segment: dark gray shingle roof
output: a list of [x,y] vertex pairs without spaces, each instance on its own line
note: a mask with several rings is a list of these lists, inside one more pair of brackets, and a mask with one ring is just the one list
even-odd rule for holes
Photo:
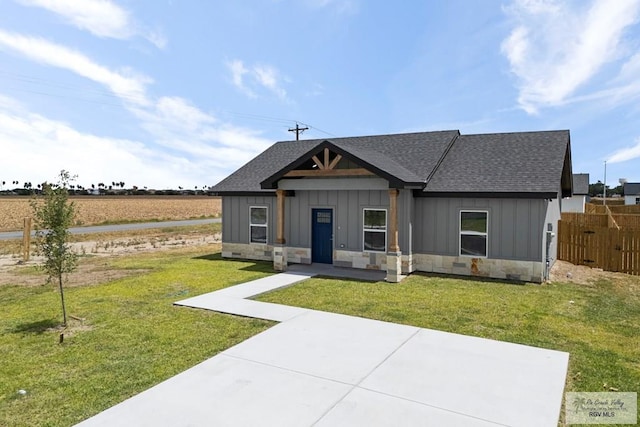
[[581,173],[579,174],[573,174],[573,194],[578,195],[589,195],[589,174],[585,173]]
[[640,195],[640,183],[625,183],[623,189],[624,196],[625,195]]
[[505,193],[558,193],[560,189],[560,181],[565,165],[565,156],[569,147],[569,131],[557,131],[527,132],[468,135],[462,135],[457,139],[430,181],[425,188],[424,192]]
[[407,182],[424,182],[455,137],[459,134],[457,130],[415,133],[339,138],[277,142],[255,158],[212,188],[212,192],[249,192],[272,191],[262,189],[260,183],[278,172],[307,153],[322,145],[326,141],[378,168]]
[[556,194],[560,189],[560,181],[563,176],[563,191],[571,188],[571,172],[569,131],[554,131],[464,135],[455,131],[447,131],[323,139],[277,142],[211,189],[215,193],[256,192],[273,193],[260,187],[261,183],[270,178],[275,181],[294,163],[329,144],[349,154],[363,163],[406,183],[427,183],[424,193],[533,193]]

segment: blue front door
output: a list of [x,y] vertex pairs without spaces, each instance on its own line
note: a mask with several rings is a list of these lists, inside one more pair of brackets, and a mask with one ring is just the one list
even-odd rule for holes
[[330,209],[312,209],[312,262],[332,264],[333,236],[333,211]]

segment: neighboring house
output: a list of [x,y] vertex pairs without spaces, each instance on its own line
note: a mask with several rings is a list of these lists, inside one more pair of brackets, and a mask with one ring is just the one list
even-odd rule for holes
[[572,169],[569,131],[556,131],[466,135],[449,131],[278,142],[212,188],[214,194],[221,196],[223,216],[222,257],[273,261],[275,270],[286,270],[287,263],[328,263],[336,266],[386,270],[388,281],[398,282],[403,274],[419,271],[542,282],[555,259],[557,251],[554,237],[560,215],[562,198],[572,195]]
[[585,203],[589,201],[589,174],[583,173],[579,174],[573,174],[573,193],[571,197],[565,198],[562,201],[562,212],[585,213]]
[[640,183],[625,183],[623,187],[624,201],[626,205],[640,205]]

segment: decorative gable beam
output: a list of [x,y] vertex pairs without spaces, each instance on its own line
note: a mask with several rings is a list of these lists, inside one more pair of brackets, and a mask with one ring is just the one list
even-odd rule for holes
[[307,170],[292,170],[284,174],[283,177],[309,177],[332,176],[336,177],[339,176],[364,176],[375,175],[374,173],[366,169],[362,168],[356,168],[354,169],[329,169]]
[[316,165],[317,165],[319,169],[325,169],[324,164],[320,161],[316,155],[312,156],[312,159]]
[[329,165],[328,169],[334,169],[335,167],[342,158],[342,155],[338,154]]

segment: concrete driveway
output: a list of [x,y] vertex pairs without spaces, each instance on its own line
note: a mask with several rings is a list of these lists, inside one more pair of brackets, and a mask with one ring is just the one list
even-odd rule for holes
[[246,300],[247,296],[296,283],[314,274],[288,274],[274,276],[182,301],[176,304],[277,320],[281,323],[148,390],[137,395],[83,422],[80,426],[335,426],[556,426],[560,411],[568,362],[567,353],[349,316]]

